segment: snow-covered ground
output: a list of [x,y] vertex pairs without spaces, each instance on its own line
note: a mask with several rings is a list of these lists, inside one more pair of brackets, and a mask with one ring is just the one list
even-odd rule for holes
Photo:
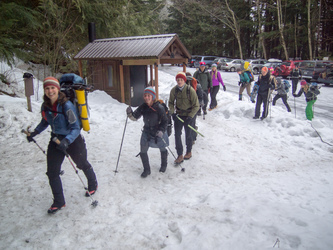
[[[199,116],[197,120],[198,129],[205,137],[199,137],[193,148],[193,157],[181,165],[187,170],[183,172],[173,165],[174,158],[170,153],[167,173],[159,174],[160,156],[158,149],[149,149],[152,174],[145,179],[140,178],[142,167],[140,159],[136,156],[139,151],[139,142],[143,121],[128,121],[117,173],[115,171],[126,118],[125,111],[127,106],[118,102],[100,90],[89,94],[91,133],[83,133],[86,139],[89,160],[93,165],[99,181],[99,190],[93,198],[99,201],[98,207],[92,207],[90,199],[85,197],[83,186],[66,158],[63,164],[64,175],[62,179],[67,206],[54,215],[48,215],[47,210],[52,203],[52,197],[47,178],[45,154],[33,143],[28,143],[21,131],[29,126],[35,127],[40,120],[41,96],[32,98],[32,112],[27,112],[26,97],[16,98],[0,95],[0,188],[1,192],[0,215],[1,220],[0,235],[0,249],[180,249],[200,250],[223,249],[277,249],[333,249],[333,147],[325,143],[333,144],[333,121],[332,114],[319,107],[332,106],[333,88],[323,87],[315,107],[315,117],[312,124],[305,119],[305,100],[303,96],[297,99],[297,113],[295,118],[293,97],[288,99],[293,112],[288,114],[280,99],[265,121],[253,120],[254,106],[246,97],[244,101],[238,101],[238,74],[221,72],[228,91],[218,93],[218,108],[208,113],[205,120]],[[175,84],[175,76],[180,67],[159,66],[160,99],[168,99],[169,92]],[[49,140],[49,133],[45,131],[34,139],[45,150]],[[170,138],[170,148],[175,155],[174,133]],[[17,78],[21,80],[24,71],[16,70]],[[312,126],[318,131],[324,142],[320,138]],[[193,73],[195,69],[187,69]],[[85,179],[81,171],[79,175]]]

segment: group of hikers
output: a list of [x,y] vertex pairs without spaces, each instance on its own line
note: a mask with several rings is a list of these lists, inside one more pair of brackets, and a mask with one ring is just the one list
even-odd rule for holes
[[[145,88],[143,94],[144,103],[134,110],[129,106],[126,110],[127,115],[130,120],[137,121],[142,115],[144,124],[140,141],[140,156],[144,170],[140,176],[144,178],[151,174],[149,159],[147,152],[150,147],[159,149],[161,156],[161,166],[159,170],[162,173],[166,171],[168,159],[168,149],[175,158],[174,164],[178,165],[192,157],[192,148],[197,136],[196,117],[207,113],[207,107],[210,112],[217,107],[216,97],[221,85],[226,92],[226,87],[220,74],[217,70],[217,64],[212,64],[211,71],[207,70],[205,63],[201,62],[199,68],[192,77],[189,72],[178,72],[175,78],[177,84],[171,89],[168,103],[168,107],[156,99],[156,93],[153,87]],[[61,90],[59,80],[53,77],[46,77],[43,82],[44,94],[41,109],[42,119],[33,132],[27,132],[27,141],[35,142],[34,138],[50,125],[52,131],[47,150],[47,174],[53,197],[53,202],[47,213],[52,214],[66,206],[61,179],[61,165],[65,157],[71,157],[78,169],[82,170],[87,179],[88,185],[85,196],[90,197],[97,191],[98,186],[96,174],[87,159],[87,151],[85,141],[81,134],[80,119],[77,109]],[[263,67],[256,83],[257,96],[254,120],[259,118],[261,105],[263,102],[263,110],[261,120],[268,116],[268,97],[274,89],[278,92],[273,101],[273,106],[280,97],[286,106],[289,113],[291,111],[287,101],[287,96],[283,81],[279,78],[275,78],[266,67]],[[296,95],[297,83],[293,84],[293,96],[298,97],[304,94],[308,103],[306,110],[307,119],[312,120],[313,116],[312,107],[320,90],[311,86],[302,79],[300,91]],[[245,65],[244,69],[237,69],[240,78],[239,100],[242,100],[242,94],[245,89],[251,98],[251,73],[249,65]],[[174,125],[175,144],[177,153],[177,158],[169,148],[170,125],[172,118]],[[183,129],[185,133],[185,155],[181,137]],[[208,97],[209,93],[211,101],[208,108]]]

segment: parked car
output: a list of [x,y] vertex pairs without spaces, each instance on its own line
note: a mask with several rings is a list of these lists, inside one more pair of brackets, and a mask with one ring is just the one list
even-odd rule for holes
[[198,67],[200,66],[200,62],[205,62],[206,64],[206,68],[210,68],[213,63],[214,59],[215,61],[216,56],[197,56],[195,61],[194,62],[194,67]]
[[218,57],[213,61],[213,65],[215,63],[217,65],[217,69],[221,69],[221,65],[222,63],[227,61],[229,59],[225,57]]
[[264,67],[264,66],[268,68],[269,70],[269,68],[273,68],[275,71],[275,68],[280,67],[282,62],[269,62],[265,63],[262,67]]
[[248,61],[250,64],[250,66],[252,69],[253,74],[259,74],[261,69],[266,62],[267,64],[267,60],[263,59],[247,59],[249,60],[245,60]]
[[274,73],[275,76],[280,76],[284,78],[286,78],[290,75],[291,71],[295,68],[295,64],[294,61],[284,61],[286,62],[282,62],[281,65],[275,68]]
[[299,66],[300,69],[302,74],[302,78],[306,80],[308,82],[312,81],[316,81],[319,77],[320,74],[326,72],[326,70],[330,63],[329,61],[321,61],[307,60],[300,63]]
[[202,57],[199,55],[192,55],[192,58],[190,58],[187,66],[193,68],[191,67],[196,67],[194,66],[196,59],[197,61],[198,57]]
[[237,68],[242,68],[240,67],[244,64],[244,60],[240,59],[230,59],[230,61],[223,62],[221,65],[221,69],[227,71],[235,72]]
[[319,76],[317,80],[318,83],[322,83],[326,85],[325,86],[333,85],[333,64],[328,64],[325,71],[319,74]]

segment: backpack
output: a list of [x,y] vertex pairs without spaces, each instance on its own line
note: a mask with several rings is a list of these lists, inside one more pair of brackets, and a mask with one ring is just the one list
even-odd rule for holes
[[80,121],[80,125],[83,130],[88,132],[90,129],[89,121],[88,119],[89,115],[87,98],[88,92],[93,90],[92,86],[86,84],[83,78],[73,73],[68,73],[63,75],[62,75],[59,81],[60,83],[60,89],[73,104],[76,108],[79,116]]
[[283,82],[284,84],[286,93],[288,93],[291,86],[289,82],[290,81],[284,80]]
[[169,138],[172,133],[172,120],[171,115],[167,106],[163,100],[159,99],[157,101],[164,107],[166,114],[168,122],[167,127],[167,132]]
[[247,73],[250,79],[250,84],[253,80],[254,82],[254,77],[251,71],[245,71],[243,72]]

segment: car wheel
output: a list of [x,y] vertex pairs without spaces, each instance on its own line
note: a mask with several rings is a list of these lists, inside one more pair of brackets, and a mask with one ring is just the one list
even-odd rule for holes
[[259,69],[258,68],[254,68],[253,71],[254,74],[259,74]]
[[231,72],[235,72],[235,68],[233,67],[231,68],[230,69]]

